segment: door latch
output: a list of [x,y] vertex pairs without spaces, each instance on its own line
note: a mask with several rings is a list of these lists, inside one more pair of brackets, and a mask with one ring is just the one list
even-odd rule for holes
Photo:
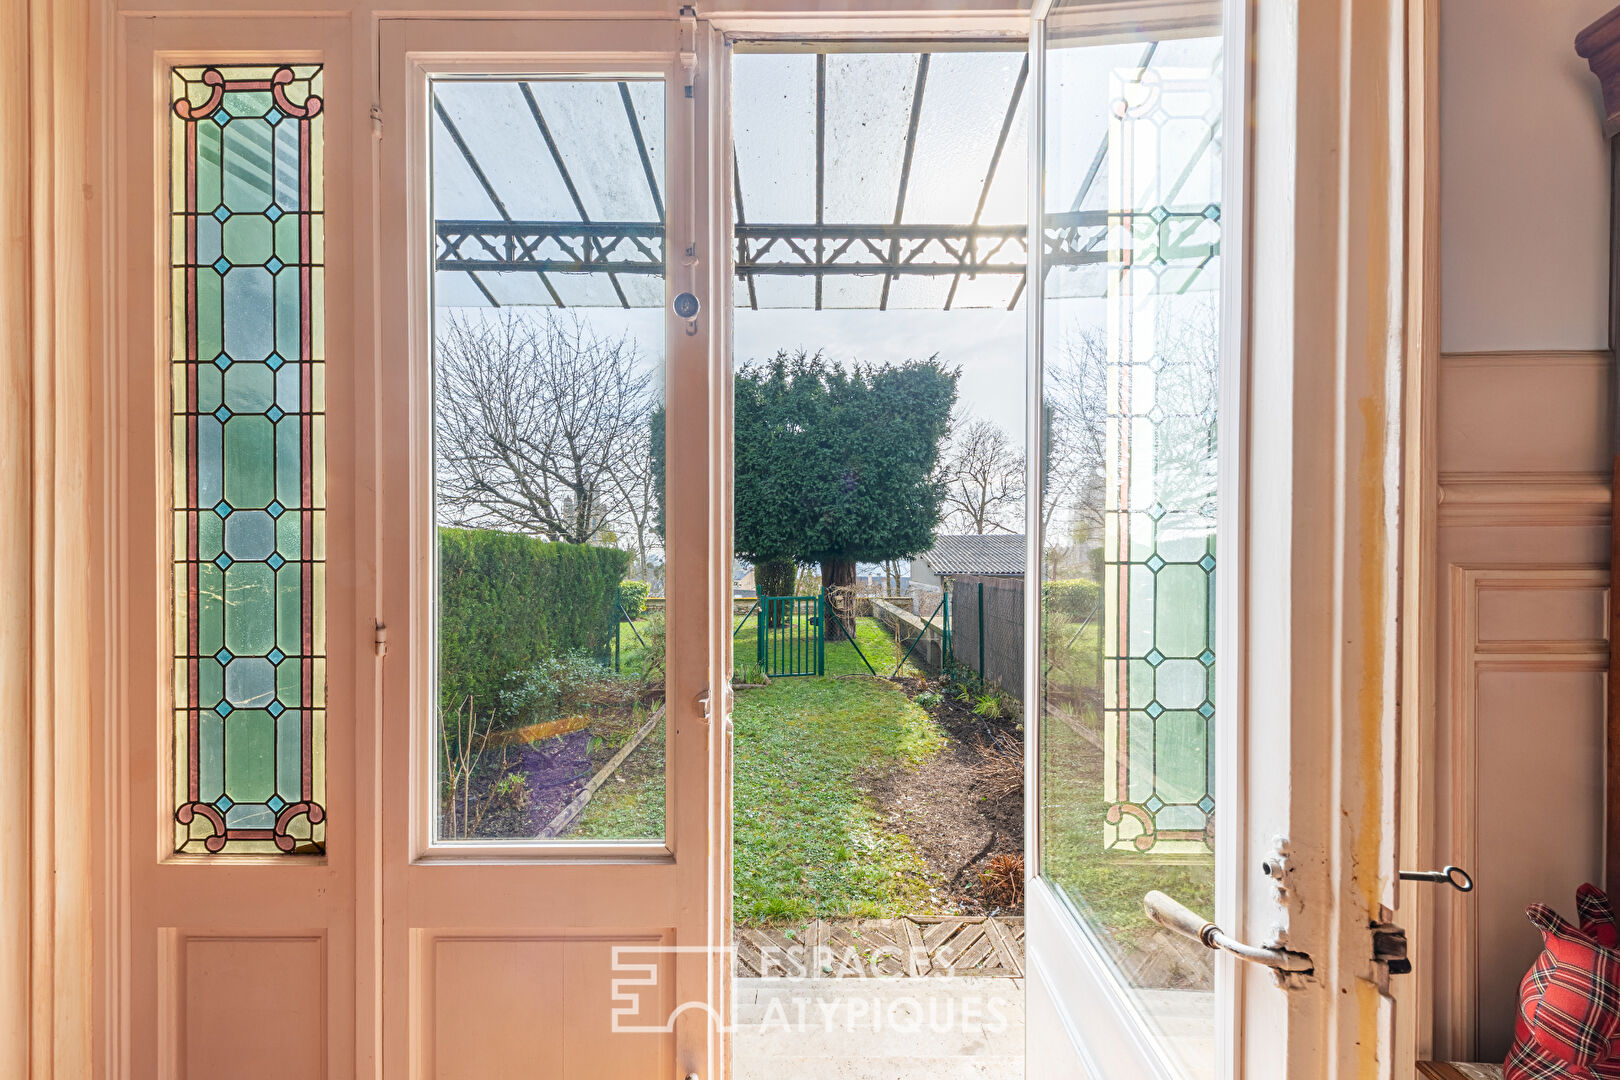
[[1373,962],[1384,964],[1389,974],[1409,974],[1413,967],[1408,957],[1408,947],[1404,929],[1392,923],[1383,922],[1372,924],[1373,948]]

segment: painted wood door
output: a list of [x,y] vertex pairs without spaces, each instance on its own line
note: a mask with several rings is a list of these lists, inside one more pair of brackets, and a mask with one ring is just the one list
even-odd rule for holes
[[[120,30],[118,298],[125,363],[106,407],[123,409],[116,482],[129,518],[116,551],[122,711],[109,745],[120,900],[115,1037],[132,1076],[724,1076],[730,833],[723,700],[709,700],[726,635],[708,625],[729,599],[730,573],[716,550],[715,354],[710,315],[672,315],[675,295],[719,296],[700,238],[710,226],[708,43],[690,20],[384,20],[249,14],[237,19],[130,19]],[[633,545],[620,518],[570,504],[570,521],[500,522],[449,484],[459,389],[530,380],[507,404],[527,407],[559,353],[600,363],[594,379],[551,379],[552,395],[611,385],[620,429],[605,465],[657,461],[660,516]],[[619,577],[657,573],[665,601],[635,681],[601,669]],[[496,326],[525,343],[493,383],[476,384],[465,346]],[[442,267],[492,251],[540,262],[517,273]],[[575,680],[565,708],[549,695],[554,676]],[[597,491],[626,479],[603,470]]]

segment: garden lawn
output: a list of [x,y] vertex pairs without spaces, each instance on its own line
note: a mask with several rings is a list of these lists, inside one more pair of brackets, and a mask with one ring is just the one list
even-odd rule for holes
[[[867,669],[848,642],[827,644],[827,678],[776,679],[766,688],[739,690],[735,710],[734,915],[739,924],[835,917],[892,917],[903,913],[931,910],[925,866],[907,838],[884,831],[857,785],[857,775],[867,768],[919,763],[943,747],[944,737],[930,717],[895,686],[879,679],[830,677]],[[876,667],[887,675],[879,656],[892,657],[892,647],[883,631],[869,620],[860,620],[860,644]]]

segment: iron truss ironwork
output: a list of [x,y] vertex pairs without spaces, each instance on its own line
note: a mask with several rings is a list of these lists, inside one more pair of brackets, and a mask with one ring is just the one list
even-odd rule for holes
[[[735,272],[741,281],[764,276],[884,275],[1024,275],[1027,262],[1027,231],[1023,225],[821,224],[736,224]],[[438,270],[473,272],[663,274],[665,267],[664,226],[655,222],[599,222],[442,220],[436,223]],[[1101,264],[1110,259],[1109,230],[1129,229],[1135,256],[1198,264],[1218,254],[1218,242],[1205,227],[1220,220],[1218,205],[1194,210],[1171,210],[1160,206],[1123,215],[1097,209],[1048,215],[1044,230],[1044,258],[1048,266]],[[1156,233],[1157,251],[1147,242]]]

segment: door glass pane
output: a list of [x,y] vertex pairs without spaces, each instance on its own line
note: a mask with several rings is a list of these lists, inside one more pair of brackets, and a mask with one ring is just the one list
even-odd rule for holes
[[1048,21],[1044,198],[1043,438],[1040,765],[1041,869],[1110,962],[1169,1056],[1189,1076],[1213,1075],[1212,953],[1149,922],[1141,909],[1145,892],[1160,888],[1208,918],[1213,916],[1216,794],[1214,790],[1216,509],[1222,74],[1219,36],[1090,44],[1061,7]]
[[437,641],[436,832],[439,841],[661,840],[664,836],[666,735],[663,720],[663,544],[654,483],[663,459],[664,281],[664,85],[659,79],[441,79],[432,84],[431,180],[434,245],[433,407]]

